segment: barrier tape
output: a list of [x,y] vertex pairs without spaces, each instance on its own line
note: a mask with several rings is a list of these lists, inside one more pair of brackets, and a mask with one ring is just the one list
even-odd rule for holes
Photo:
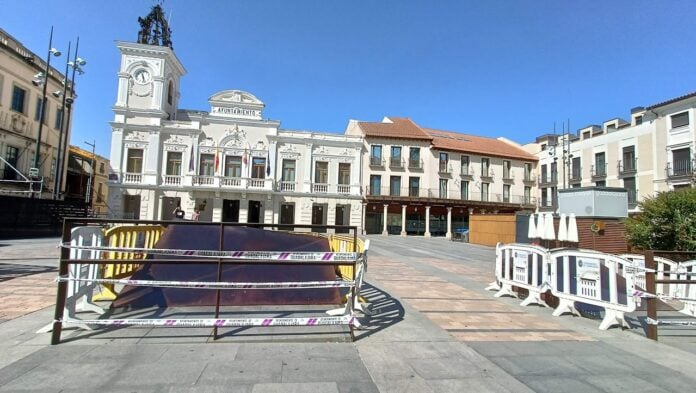
[[668,300],[691,301],[696,301],[696,298],[692,298],[680,297],[665,295],[659,295],[646,292],[638,289],[634,289],[632,295],[633,297],[648,298],[655,298],[663,300]]
[[696,272],[690,272],[684,271],[682,272],[678,270],[661,270],[649,269],[641,267],[625,267],[624,270],[631,273],[640,272],[656,273],[657,274],[661,273],[665,275],[671,275],[692,276],[696,276]]
[[688,320],[655,320],[651,318],[646,318],[646,323],[650,325],[666,325],[689,326],[696,326],[696,320],[686,321]]
[[300,318],[244,318],[222,319],[103,319],[93,320],[63,319],[61,322],[68,324],[102,325],[109,326],[144,326],[167,327],[234,327],[257,326],[308,326],[331,325],[357,325],[356,317],[348,315],[334,317]]
[[81,282],[91,282],[105,284],[119,284],[135,286],[178,288],[226,289],[281,289],[326,288],[350,287],[354,286],[354,281],[345,281],[341,280],[329,281],[286,282],[217,282],[195,281],[167,281],[145,280],[123,279],[106,279],[74,278],[63,276],[59,276],[54,280],[60,282],[78,281]]
[[294,252],[272,251],[234,251],[200,250],[158,249],[135,247],[86,246],[63,243],[62,247],[67,248],[85,250],[93,250],[111,252],[120,252],[145,253],[157,255],[203,257],[208,258],[259,261],[279,260],[284,261],[325,262],[352,262],[358,259],[361,253],[349,252]]

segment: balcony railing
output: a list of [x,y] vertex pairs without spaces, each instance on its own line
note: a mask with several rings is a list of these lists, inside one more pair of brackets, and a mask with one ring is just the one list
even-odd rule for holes
[[569,177],[569,181],[572,182],[578,182],[582,180],[581,169],[579,168],[573,168],[570,173]]
[[163,179],[162,180],[164,185],[176,186],[181,185],[182,181],[182,176],[178,175],[163,175]]
[[351,186],[347,184],[338,184],[337,187],[337,193],[340,194],[350,194],[351,188]]
[[408,164],[409,169],[422,169],[423,167],[423,161],[419,159],[409,159]]
[[474,176],[474,172],[473,168],[465,166],[463,167],[461,167],[460,176],[463,178],[470,178]]
[[592,165],[591,170],[591,176],[593,179],[604,178],[607,176],[607,164],[602,164],[604,165]]
[[312,183],[312,192],[315,193],[319,193],[324,194],[328,193],[329,185],[324,183]]
[[619,176],[625,177],[635,175],[637,171],[637,161],[634,157],[634,159],[626,160],[625,161],[619,160],[618,163],[618,170]]
[[449,163],[441,162],[440,161],[438,168],[438,172],[444,174],[449,174],[452,172],[452,168],[450,164]]
[[636,207],[637,203],[637,194],[636,190],[627,190],[628,204],[629,208],[633,208]]
[[282,181],[278,182],[278,190],[280,191],[293,192],[296,190],[296,182],[292,181]]
[[140,173],[125,173],[123,178],[123,182],[127,184],[140,184],[142,181],[142,174]]
[[693,173],[694,164],[690,161],[684,160],[680,160],[672,163],[668,163],[666,167],[666,174],[669,179],[674,179],[688,177],[693,176],[694,172]]
[[534,183],[537,181],[531,172],[525,172],[523,179],[523,182],[528,183]]
[[512,170],[504,170],[503,172],[503,176],[502,180],[505,181],[512,181],[514,180],[514,176],[512,172]]
[[249,180],[248,178],[247,188],[252,189],[266,189],[271,190],[272,188],[272,184],[273,180],[271,179],[250,178]]
[[557,184],[558,180],[558,173],[556,172],[551,172],[550,174],[544,173],[540,175],[539,176],[539,184],[543,186],[544,185],[550,185]]
[[215,182],[215,176],[202,175],[198,175],[193,177],[193,185],[204,186],[213,186]]
[[495,176],[494,171],[490,168],[486,168],[488,169],[482,169],[481,177],[484,178],[492,178]]
[[384,167],[385,163],[383,158],[382,157],[372,156],[370,158],[370,166],[375,167]]
[[391,157],[390,160],[390,168],[403,168],[403,163],[401,159],[401,157]]
[[430,189],[421,188],[403,187],[393,189],[389,187],[365,187],[365,195],[376,197],[374,196],[401,198],[418,198],[437,199],[453,201],[461,201],[482,202],[503,203],[536,206],[536,198],[534,197],[519,195],[509,195],[493,193],[483,193],[478,190],[470,190],[463,196],[460,189],[452,187],[445,189],[436,188]]

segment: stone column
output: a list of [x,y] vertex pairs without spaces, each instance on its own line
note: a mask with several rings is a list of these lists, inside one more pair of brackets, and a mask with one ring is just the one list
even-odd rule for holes
[[388,235],[387,226],[388,205],[389,204],[384,204],[383,222],[383,230],[382,235]]
[[366,226],[366,219],[367,203],[362,203],[362,221],[360,227],[361,225],[362,234],[365,235],[366,233],[365,224]]
[[407,235],[406,228],[406,211],[407,205],[402,205],[402,229],[400,234],[401,236],[405,236]]
[[431,237],[430,228],[430,206],[426,206],[425,209],[425,228],[424,237]]
[[452,207],[447,207],[447,227],[446,238],[451,240],[452,236]]

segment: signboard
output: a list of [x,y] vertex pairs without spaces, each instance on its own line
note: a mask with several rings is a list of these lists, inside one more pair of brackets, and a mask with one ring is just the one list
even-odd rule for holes
[[600,275],[600,260],[596,258],[578,257],[577,260],[577,277],[583,278],[594,279],[598,279]]
[[529,253],[526,251],[519,251],[515,250],[514,252],[513,250],[513,262],[515,267],[527,267]]
[[30,178],[31,177],[35,178],[39,177],[39,169],[37,168],[30,168],[28,172]]

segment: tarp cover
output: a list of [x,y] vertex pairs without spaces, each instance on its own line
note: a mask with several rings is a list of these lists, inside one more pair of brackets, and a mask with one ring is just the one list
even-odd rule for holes
[[[327,239],[314,236],[280,232],[244,227],[224,227],[224,250],[257,251],[331,251]],[[315,289],[228,289],[220,291],[222,305],[238,306],[255,305],[340,304],[340,294],[338,288],[319,288]],[[112,308],[136,308],[177,306],[205,306],[216,305],[216,289],[163,288],[126,286],[112,304]],[[278,265],[263,265],[255,264],[233,265],[223,265],[221,281],[234,282],[276,282],[336,280],[334,266]],[[169,225],[154,248],[162,249],[219,250],[220,225]],[[163,264],[147,263],[130,278],[139,280],[217,281],[217,264],[201,264],[193,260],[191,264]],[[170,256],[149,255],[149,259],[166,258],[175,258]],[[191,257],[177,257],[184,260]]]

